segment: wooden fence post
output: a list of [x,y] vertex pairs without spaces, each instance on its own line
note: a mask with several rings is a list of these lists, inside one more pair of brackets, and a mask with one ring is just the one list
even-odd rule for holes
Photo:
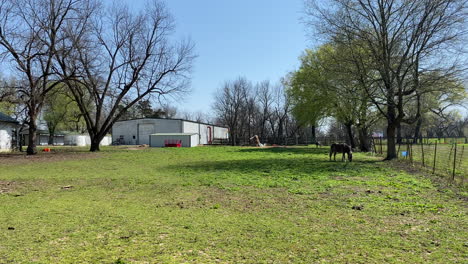
[[457,148],[457,143],[455,143],[454,157],[453,166],[452,181],[454,181],[455,180],[456,168]]
[[383,154],[383,150],[382,137],[380,137],[380,154],[384,155]]
[[435,172],[436,164],[437,148],[437,144],[438,144],[436,140],[435,144],[434,159],[433,166],[433,170],[432,174],[436,173]]
[[405,159],[409,159],[410,152],[409,145],[406,141],[406,154]]
[[413,163],[413,143],[410,143],[410,161],[412,165]]
[[422,156],[422,163],[423,167],[425,167],[425,163],[424,150],[424,146],[423,142],[421,142],[421,146]]
[[375,154],[376,152],[376,148],[375,143],[373,135],[371,138],[372,142],[372,146],[371,149],[371,151],[373,146],[373,150]]
[[[464,153],[464,145],[462,145],[462,149],[461,154],[459,161],[459,169],[461,168],[462,164],[463,157]],[[461,183],[463,187],[465,176],[462,175],[462,179],[461,177],[462,182]]]

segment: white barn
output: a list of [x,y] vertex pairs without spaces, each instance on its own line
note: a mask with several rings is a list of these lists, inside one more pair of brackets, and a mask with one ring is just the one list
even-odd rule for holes
[[14,142],[17,137],[17,130],[19,123],[14,119],[9,116],[4,114],[0,112],[0,152],[6,152],[11,151],[14,146]]
[[150,145],[150,135],[157,134],[183,133],[184,134],[197,134],[198,138],[198,144],[204,145],[211,144],[220,140],[228,140],[228,130],[227,128],[214,125],[181,119],[146,118],[143,118],[116,122],[113,126],[112,131],[112,140],[115,144],[130,145],[139,145],[146,144]]

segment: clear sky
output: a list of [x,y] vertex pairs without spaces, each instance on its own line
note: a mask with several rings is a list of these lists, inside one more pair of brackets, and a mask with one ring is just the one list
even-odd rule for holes
[[[177,25],[176,35],[180,37],[189,37],[195,42],[198,57],[195,62],[192,77],[192,93],[186,97],[184,102],[178,103],[177,107],[181,110],[193,112],[199,111],[210,112],[214,91],[226,80],[231,80],[243,76],[255,83],[267,79],[274,83],[286,74],[299,66],[298,58],[309,43],[306,38],[304,25],[299,22],[302,15],[303,0],[166,0],[167,5],[174,17]],[[144,6],[145,0],[130,1],[137,4],[136,9]]]

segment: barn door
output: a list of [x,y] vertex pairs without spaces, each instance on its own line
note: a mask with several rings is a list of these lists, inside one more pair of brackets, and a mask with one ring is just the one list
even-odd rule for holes
[[137,144],[141,144],[139,145],[145,144],[149,144],[149,139],[150,135],[155,133],[153,124],[139,124],[138,135],[138,140]]

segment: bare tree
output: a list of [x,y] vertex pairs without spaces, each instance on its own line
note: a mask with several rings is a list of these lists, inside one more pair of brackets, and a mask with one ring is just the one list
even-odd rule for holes
[[257,99],[259,105],[260,115],[259,113],[260,137],[262,139],[264,139],[267,133],[266,128],[266,122],[270,119],[271,113],[271,109],[273,102],[273,95],[271,86],[269,81],[264,81],[256,85],[256,89]]
[[[387,121],[387,146],[388,150],[386,159],[396,159],[395,135],[396,128],[401,122],[408,123],[414,123],[420,117],[420,106],[412,113],[405,111],[405,106],[408,101],[420,94],[420,75],[425,72],[436,70],[443,72],[447,75],[456,73],[458,57],[453,54],[460,51],[455,48],[457,43],[465,34],[465,24],[467,0],[441,0],[437,1],[427,0],[380,0],[374,1],[352,0],[330,0],[325,3],[316,1],[307,1],[306,10],[310,18],[309,23],[324,37],[344,40],[344,45],[351,40],[359,40],[349,49],[356,57],[356,61],[360,64],[368,60],[374,65],[374,79],[371,87],[368,92],[374,104]],[[367,50],[367,54],[362,53]]]
[[160,110],[162,112],[162,116],[165,118],[172,118],[176,117],[178,109],[174,106],[172,106],[168,104],[163,104]]
[[61,33],[61,29],[71,20],[76,18],[76,10],[81,8],[84,1],[76,0],[1,0],[0,5],[0,46],[3,57],[12,67],[18,75],[19,84],[16,88],[27,110],[29,131],[29,138],[27,154],[36,154],[36,123],[47,93],[63,80],[54,75],[53,59],[59,50],[58,43],[62,41],[64,37]]
[[242,135],[242,125],[241,123],[243,118],[242,113],[243,109],[246,105],[248,96],[252,87],[251,83],[244,78],[239,78],[232,82],[226,81],[223,86],[219,89],[215,95],[215,100],[213,108],[221,123],[228,126],[230,135],[231,145],[236,145],[240,135]]
[[273,101],[271,114],[269,120],[273,135],[273,142],[280,144],[284,142],[284,139],[287,135],[288,119],[290,111],[290,99],[288,95],[284,89],[284,85],[280,83],[274,87],[273,92]]
[[[194,46],[189,40],[176,44],[171,44],[170,36],[174,30],[174,22],[165,5],[161,1],[153,0],[145,9],[138,13],[133,12],[126,5],[114,3],[109,9],[104,4],[83,16],[87,25],[80,30],[69,29],[69,37],[74,45],[71,49],[57,57],[57,63],[60,67],[60,75],[67,80],[66,82],[81,110],[91,139],[90,151],[98,151],[100,142],[124,112],[141,100],[150,96],[160,98],[166,95],[177,95],[187,91],[192,63],[195,57],[193,53]],[[88,98],[93,101],[93,108],[88,108],[85,102]]]

